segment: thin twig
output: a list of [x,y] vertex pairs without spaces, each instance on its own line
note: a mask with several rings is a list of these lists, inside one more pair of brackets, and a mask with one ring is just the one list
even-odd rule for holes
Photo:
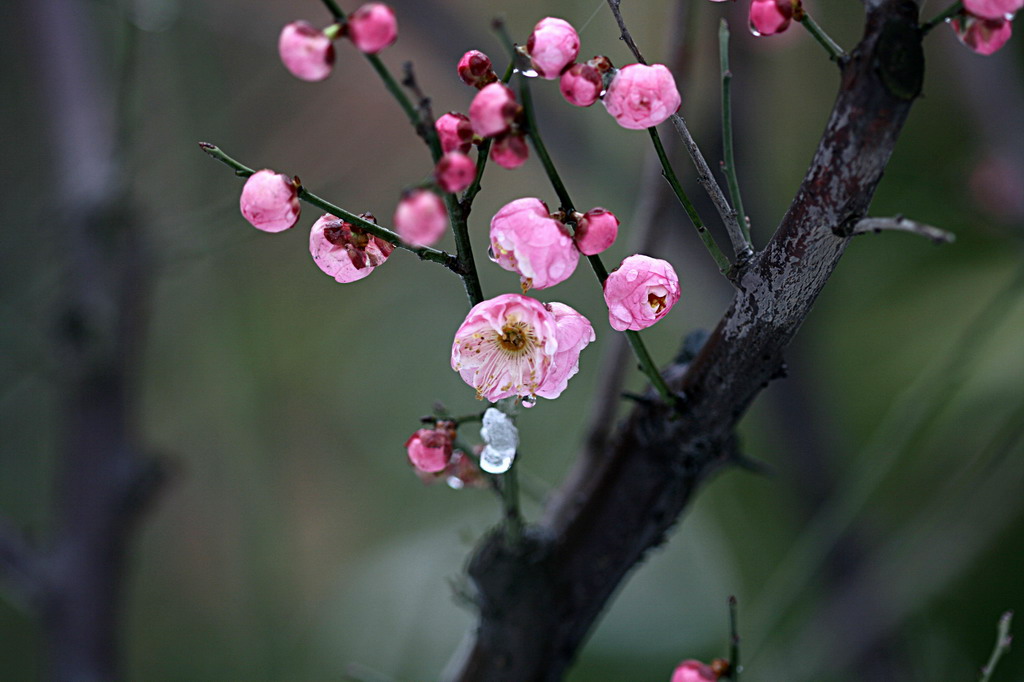
[[740,656],[740,638],[738,634],[737,615],[737,600],[735,596],[730,596],[728,601],[729,609],[730,636],[729,678],[735,682],[739,680],[741,671]]
[[[456,258],[446,252],[428,247],[417,247],[403,241],[397,233],[360,217],[325,200],[300,186],[298,195],[300,199],[345,220],[366,232],[382,239],[399,248],[412,252],[422,259],[438,263],[462,276]],[[255,171],[232,158],[215,145],[207,142],[200,142],[199,146],[207,154],[235,170],[237,176],[246,178],[252,175]]]
[[841,65],[849,58],[847,53],[816,23],[809,13],[802,11],[799,21],[815,39],[819,42],[829,55],[829,58]]
[[736,217],[743,235],[746,248],[750,248],[750,232],[741,196],[734,157],[731,97],[731,85],[732,75],[729,64],[729,40],[730,34],[727,21],[723,18],[720,23],[719,36],[721,77],[722,81],[721,96],[722,103],[721,107],[723,146],[723,159],[722,169],[725,174],[733,206],[735,207]]
[[997,636],[993,650],[987,663],[980,671],[979,682],[989,682],[992,674],[999,660],[1009,649],[1013,638],[1010,632],[1010,628],[1012,621],[1013,611],[1006,611],[1001,616],[998,623]]
[[929,21],[921,25],[921,29],[922,35],[926,35],[937,26],[952,18],[963,11],[963,4],[962,0],[958,0],[940,14]]
[[[739,224],[736,213],[730,205],[699,148],[689,131],[685,121],[677,112],[670,117],[674,127],[682,138],[685,146],[697,171],[697,181],[709,196],[721,218],[732,243],[738,261],[743,262],[751,256],[753,251]],[[622,39],[628,46],[640,63],[647,64],[640,52],[626,26],[619,7],[620,0],[608,0],[609,6],[620,29]]]
[[865,218],[856,223],[850,233],[853,236],[871,233],[879,233],[883,231],[901,231],[919,235],[928,239],[937,244],[946,243],[953,243],[956,236],[952,233],[932,226],[907,219],[901,216],[896,216],[889,218]]
[[648,130],[663,169],[663,175],[672,188],[675,195],[695,227],[702,242],[716,263],[721,273],[727,275],[731,268],[731,263],[719,247],[713,236],[707,229],[692,203],[683,189],[671,164],[656,128],[651,126]]

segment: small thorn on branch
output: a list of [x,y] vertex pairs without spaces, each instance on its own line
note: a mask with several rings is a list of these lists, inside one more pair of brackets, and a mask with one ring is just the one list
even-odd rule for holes
[[901,231],[919,235],[928,239],[937,244],[955,242],[955,235],[947,231],[899,216],[886,218],[864,218],[855,224],[849,234],[853,236],[870,233],[879,233],[883,231]]

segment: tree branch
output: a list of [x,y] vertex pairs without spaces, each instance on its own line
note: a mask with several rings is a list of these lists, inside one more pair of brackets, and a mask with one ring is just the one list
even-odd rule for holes
[[696,358],[673,386],[687,394],[686,410],[674,421],[662,404],[638,404],[600,458],[586,460],[597,469],[585,477],[571,472],[538,526],[527,528],[520,549],[510,548],[497,533],[484,538],[470,561],[469,574],[478,592],[480,621],[452,680],[559,680],[573,661],[582,642],[620,583],[651,549],[661,544],[698,487],[724,465],[735,448],[734,426],[762,388],[777,375],[782,356],[844,252],[849,239],[833,232],[860,219],[866,212],[920,86],[922,57],[915,4],[901,0],[884,0],[868,11],[866,33],[843,68],[840,90],[813,161],[789,209],[767,248],[756,254],[740,276],[732,304]]
[[879,233],[883,231],[901,231],[919,235],[928,239],[937,244],[946,243],[951,243],[955,241],[955,234],[932,226],[907,219],[901,216],[896,216],[889,218],[864,218],[856,223],[850,233],[851,237],[871,233]]

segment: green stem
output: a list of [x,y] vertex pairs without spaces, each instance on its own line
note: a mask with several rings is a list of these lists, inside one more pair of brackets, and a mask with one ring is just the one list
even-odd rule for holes
[[524,523],[520,507],[517,468],[514,464],[509,470],[500,476],[500,486],[504,511],[504,524],[506,533],[510,546],[514,547],[518,545],[521,540]]
[[958,0],[944,11],[934,18],[921,26],[922,35],[925,35],[939,25],[954,17],[963,11],[963,2]]
[[738,633],[737,618],[737,600],[735,596],[730,596],[728,602],[729,606],[730,638],[729,679],[737,682],[740,677],[740,652],[739,648],[740,640]]
[[729,42],[730,34],[727,22],[723,17],[720,24],[719,36],[720,48],[720,62],[722,83],[721,98],[723,149],[724,162],[723,167],[733,205],[737,214],[737,219],[748,248],[751,242],[749,229],[741,197],[734,157],[731,99],[731,85],[732,75],[729,65]]
[[[528,80],[521,76],[520,94],[524,111],[524,129],[540,159],[551,184],[559,198],[561,209],[569,217],[575,210],[574,204],[547,151],[536,123]],[[625,334],[643,372],[667,404],[677,407],[679,400],[669,387],[655,365],[638,332],[626,330]],[[588,259],[600,283],[604,283],[608,276],[607,269],[598,255],[591,255]],[[569,218],[570,228],[575,230],[575,223]]]
[[338,23],[346,21],[346,16],[334,0],[323,0],[324,4]]
[[1012,611],[1007,611],[1001,617],[998,624],[997,637],[995,645],[988,661],[981,671],[979,678],[979,682],[989,682],[996,666],[1001,657],[1007,652],[1010,647],[1012,640],[1010,629],[1013,613]]
[[678,200],[686,212],[696,229],[701,240],[723,274],[727,274],[731,268],[731,264],[719,247],[711,234],[707,229],[682,187],[671,165],[664,147],[656,128],[652,127],[647,129],[651,137],[663,169],[663,174],[673,190]]
[[[310,192],[301,185],[298,190],[298,198],[344,220],[363,230],[392,244],[397,247],[416,254],[420,259],[439,263],[461,275],[456,259],[446,252],[428,247],[417,247],[403,241],[397,233],[362,218]],[[237,176],[247,178],[256,172],[229,156],[214,144],[200,141],[199,145],[205,153],[232,168]]]
[[808,31],[824,48],[828,53],[831,60],[839,63],[844,62],[848,59],[847,53],[830,37],[824,31],[814,20],[808,12],[804,11],[799,21]]

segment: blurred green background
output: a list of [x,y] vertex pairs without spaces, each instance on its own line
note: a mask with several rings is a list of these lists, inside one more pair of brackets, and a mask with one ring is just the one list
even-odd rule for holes
[[[275,47],[280,26],[299,17],[326,26],[330,16],[316,0],[80,2],[80,35],[108,88],[117,84],[126,31],[135,33],[123,130],[125,174],[154,256],[150,317],[135,378],[141,443],[174,459],[177,475],[141,528],[128,579],[123,651],[130,680],[338,680],[352,663],[400,680],[434,680],[473,619],[454,596],[471,544],[498,519],[498,503],[488,491],[426,487],[411,473],[402,444],[436,400],[460,414],[480,407],[447,362],[451,339],[467,308],[460,282],[450,274],[400,251],[367,280],[337,285],[310,262],[305,231],[318,214],[308,205],[298,228],[279,235],[258,234],[237,213],[240,180],[198,151],[197,140],[213,141],[245,164],[300,175],[308,188],[355,212],[371,210],[387,225],[401,189],[429,173],[429,157],[364,60],[342,41],[334,74],[320,85],[296,81],[280,65]],[[775,470],[771,477],[730,470],[710,482],[667,545],[633,574],[584,649],[571,681],[667,680],[678,660],[727,655],[727,596],[738,596],[746,680],[970,680],[989,654],[999,613],[1024,604],[1024,289],[1011,283],[1024,265],[1024,105],[1020,35],[994,58],[976,57],[941,26],[927,41],[927,81],[874,202],[873,215],[905,215],[956,232],[956,244],[939,247],[905,234],[870,235],[854,241],[787,357],[791,376],[766,390],[742,425],[745,452]],[[4,224],[0,254],[0,511],[41,539],[49,534],[60,429],[60,362],[50,339],[67,266],[60,218],[74,209],[56,186],[55,120],[38,64],[49,46],[29,3],[1,3],[0,8]],[[759,246],[767,240],[792,197],[817,141],[836,90],[835,68],[801,27],[757,42],[745,30],[744,6],[691,1],[679,79],[685,116],[713,166],[719,157],[717,21],[731,20],[739,174]],[[467,109],[473,92],[458,81],[453,67],[464,50],[478,48],[505,63],[489,22],[500,13],[519,42],[544,15],[564,16],[580,30],[584,56],[605,53],[619,66],[630,61],[604,0],[494,2],[394,0],[401,37],[381,58],[396,72],[410,59],[437,112]],[[554,83],[536,81],[534,92],[547,143],[579,207],[605,206],[624,220],[609,265],[630,254],[630,225],[648,156],[648,136],[619,128],[600,106],[581,111],[564,104]],[[553,486],[568,469],[584,433],[610,330],[596,283],[583,265],[570,281],[537,297],[569,303],[593,320],[598,336],[565,394],[521,415],[521,466],[538,487]],[[668,362],[688,330],[713,327],[728,303],[729,289],[674,206],[655,227],[658,255],[673,262],[683,281],[684,297],[668,319],[644,334],[659,362]],[[514,173],[490,165],[470,223],[487,296],[517,290],[517,277],[485,262],[487,218],[504,203],[526,195],[556,203],[535,158]],[[0,601],[0,680],[32,680],[43,667],[36,622],[13,601]],[[649,61],[662,61],[680,14],[668,0],[625,0],[622,9]],[[819,22],[850,49],[861,32],[861,2],[837,0],[810,5]],[[995,680],[1024,678],[1024,654],[1005,658]],[[698,197],[689,160],[675,164]]]

